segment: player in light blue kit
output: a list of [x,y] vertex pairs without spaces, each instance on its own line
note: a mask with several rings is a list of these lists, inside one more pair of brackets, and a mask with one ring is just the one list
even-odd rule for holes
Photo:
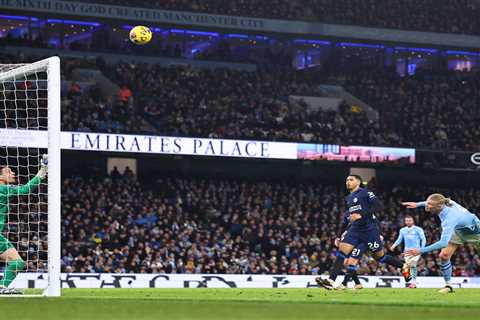
[[[407,214],[404,219],[406,227],[401,228],[397,239],[391,247],[392,251],[404,241],[404,253],[409,249],[415,248],[416,249],[420,249],[424,247],[426,243],[426,239],[424,231],[421,227],[415,226],[413,217]],[[408,254],[404,254],[405,262],[410,266],[411,280],[408,286],[410,288],[416,288],[417,265],[420,258],[420,255],[413,256]]]
[[470,243],[475,245],[477,250],[480,251],[480,219],[475,215],[454,201],[439,194],[432,194],[423,202],[404,202],[403,205],[409,208],[425,207],[425,211],[433,213],[438,215],[441,221],[442,231],[440,240],[428,246],[418,249],[409,249],[405,253],[414,256],[440,249],[441,269],[446,283],[445,287],[438,291],[441,293],[453,293],[453,288],[451,283],[452,267],[450,259],[460,244]]

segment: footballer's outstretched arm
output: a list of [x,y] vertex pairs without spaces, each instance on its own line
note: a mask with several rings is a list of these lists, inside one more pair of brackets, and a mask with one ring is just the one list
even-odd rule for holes
[[32,191],[41,183],[41,178],[38,176],[36,176],[30,180],[27,184],[21,185],[15,185],[17,186],[9,185],[3,187],[2,193],[3,193],[9,196],[18,195],[26,195],[30,193]]
[[454,228],[451,226],[445,226],[442,231],[441,235],[440,240],[428,246],[423,247],[420,249],[420,253],[422,254],[441,249],[446,248],[454,232]]
[[425,207],[426,205],[426,201],[423,201],[419,202],[402,202],[401,204],[407,208],[410,209],[414,209],[420,207]]
[[27,195],[37,187],[41,182],[46,177],[47,173],[48,155],[43,154],[41,161],[41,167],[34,178],[33,178],[24,185],[6,185],[0,186],[0,191],[8,196],[19,195]]

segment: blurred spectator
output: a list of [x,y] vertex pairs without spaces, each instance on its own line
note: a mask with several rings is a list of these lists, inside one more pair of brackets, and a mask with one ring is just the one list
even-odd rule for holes
[[76,82],[72,81],[72,83],[71,83],[67,93],[67,97],[70,99],[72,99],[81,95],[81,88]]
[[123,86],[122,86],[119,92],[119,97],[118,95],[120,102],[121,102],[125,104],[128,103],[129,99],[132,97],[132,93],[130,89],[125,85]]

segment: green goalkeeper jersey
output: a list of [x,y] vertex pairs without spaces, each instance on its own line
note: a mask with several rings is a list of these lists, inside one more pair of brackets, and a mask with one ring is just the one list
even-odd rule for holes
[[17,195],[27,195],[35,188],[40,184],[41,180],[40,178],[36,176],[30,180],[27,184],[23,185],[4,185],[0,184],[0,233],[2,232],[5,224],[5,219],[8,212],[9,197]]

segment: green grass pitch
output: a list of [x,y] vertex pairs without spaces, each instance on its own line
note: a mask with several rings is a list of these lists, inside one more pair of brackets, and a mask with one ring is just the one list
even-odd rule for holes
[[27,297],[0,298],[0,319],[65,320],[83,319],[108,320],[167,319],[171,320],[180,319],[272,319],[276,320],[285,319],[403,319],[437,320],[442,319],[480,319],[480,289],[457,289],[454,294],[444,295],[438,294],[435,289],[366,289],[355,291],[334,292],[316,288],[304,289],[197,289],[63,289],[61,298]]

